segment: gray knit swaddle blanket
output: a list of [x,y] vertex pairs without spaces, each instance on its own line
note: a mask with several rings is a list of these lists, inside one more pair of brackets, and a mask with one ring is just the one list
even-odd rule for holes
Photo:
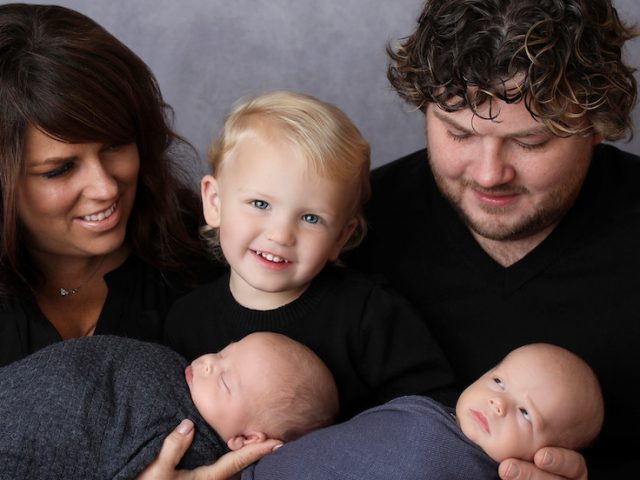
[[206,424],[193,405],[184,377],[185,359],[168,348],[160,345],[114,336],[94,336],[60,342],[0,369],[0,479],[131,479],[156,458],[165,437],[185,418],[193,420],[196,426],[195,440],[179,467],[188,468],[211,463],[228,450],[216,433]]

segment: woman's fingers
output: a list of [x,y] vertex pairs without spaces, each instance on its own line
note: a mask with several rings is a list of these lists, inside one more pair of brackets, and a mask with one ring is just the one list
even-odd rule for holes
[[222,456],[213,464],[199,467],[193,470],[176,470],[176,467],[193,441],[194,425],[190,420],[183,420],[165,439],[159,454],[155,461],[148,466],[137,478],[137,480],[229,480],[248,466],[281,446],[282,442],[278,440],[269,440],[259,443],[247,444],[238,450],[232,451]]
[[221,457],[212,465],[197,468],[193,472],[197,474],[195,477],[188,477],[194,480],[227,480],[240,472],[245,468],[281,446],[282,441],[270,439],[263,442],[248,444],[237,450],[229,452]]
[[155,461],[145,468],[137,478],[139,480],[170,480],[183,478],[180,472],[176,471],[176,467],[193,441],[194,429],[194,425],[192,421],[185,419],[165,438],[159,454]]

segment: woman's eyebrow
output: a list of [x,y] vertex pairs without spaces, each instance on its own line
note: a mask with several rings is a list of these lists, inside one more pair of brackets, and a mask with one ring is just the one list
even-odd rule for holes
[[69,162],[78,160],[78,155],[71,155],[69,156],[59,156],[47,157],[43,159],[35,159],[27,160],[27,166],[37,166],[51,164],[57,164]]

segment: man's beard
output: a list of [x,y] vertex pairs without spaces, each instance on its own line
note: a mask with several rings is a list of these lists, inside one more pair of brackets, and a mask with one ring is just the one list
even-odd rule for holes
[[[549,193],[543,204],[539,205],[533,212],[523,216],[510,224],[506,224],[499,221],[499,214],[507,212],[508,208],[498,207],[484,207],[483,212],[496,215],[496,221],[476,221],[465,210],[461,205],[462,201],[440,175],[434,172],[434,178],[441,193],[448,201],[463,223],[476,234],[489,240],[506,242],[521,240],[537,234],[559,222],[573,204],[580,190],[581,182],[574,182],[572,191],[568,191],[565,185]],[[526,189],[519,187],[500,186],[490,189],[479,188],[471,182],[463,180],[455,185],[462,187],[460,191],[479,190],[487,193],[502,194],[526,194]]]

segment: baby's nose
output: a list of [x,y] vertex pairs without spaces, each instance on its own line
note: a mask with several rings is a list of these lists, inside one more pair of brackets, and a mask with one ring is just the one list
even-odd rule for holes
[[504,400],[500,397],[494,397],[489,400],[490,405],[495,413],[500,416],[504,415],[506,412],[505,404]]

